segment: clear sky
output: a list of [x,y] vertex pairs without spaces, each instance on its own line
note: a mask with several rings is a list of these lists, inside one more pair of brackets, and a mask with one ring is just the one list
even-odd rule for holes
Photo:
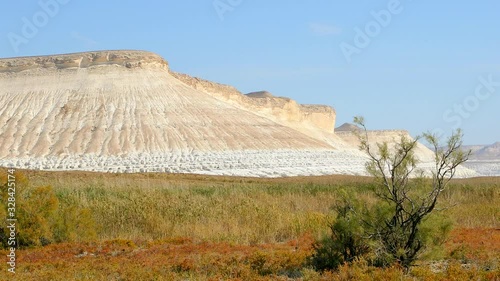
[[408,129],[413,136],[429,130],[442,131],[448,135],[455,126],[464,129],[466,144],[489,144],[500,140],[500,0],[459,1],[403,0],[326,1],[242,0],[184,0],[148,1],[42,0],[37,1],[2,1],[0,12],[0,57],[28,56],[111,49],[138,49],[156,52],[168,60],[173,70],[235,86],[243,93],[265,89],[278,96],[289,96],[301,103],[325,104],[333,106],[337,112],[337,126],[351,121],[354,115],[364,115],[369,129]]

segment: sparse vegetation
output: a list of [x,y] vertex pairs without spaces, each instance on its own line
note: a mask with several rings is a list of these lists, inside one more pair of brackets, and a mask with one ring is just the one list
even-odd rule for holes
[[312,259],[314,267],[321,270],[336,269],[343,263],[351,263],[359,258],[367,259],[372,265],[386,267],[397,265],[408,271],[426,248],[443,244],[451,226],[445,219],[437,220],[432,215],[438,204],[438,200],[455,174],[457,167],[466,161],[470,153],[461,150],[463,135],[459,129],[449,137],[445,147],[441,147],[436,136],[429,134],[424,134],[425,139],[433,146],[435,157],[435,168],[430,176],[426,176],[424,171],[418,171],[419,160],[415,154],[419,138],[411,139],[402,134],[391,148],[387,142],[377,143],[376,147],[370,145],[363,117],[356,117],[353,121],[363,129],[357,132],[361,150],[367,154],[369,159],[366,165],[366,170],[374,179],[373,195],[377,197],[377,203],[369,207],[356,205],[357,200],[353,198],[343,200],[342,204],[335,208],[337,216],[336,221],[330,225],[331,235],[322,241],[319,246],[315,246],[316,252]]
[[[328,233],[328,225],[335,221],[335,213],[331,206],[340,205],[347,191],[360,201],[375,203],[377,199],[372,193],[374,182],[372,178],[364,177],[336,176],[271,179],[216,177],[192,175],[143,174],[105,174],[81,172],[47,172],[21,171],[29,182],[25,188],[31,189],[49,185],[59,203],[56,213],[65,214],[64,209],[88,210],[90,225],[96,225],[94,234],[81,234],[81,228],[71,216],[65,220],[73,223],[73,227],[50,228],[53,234],[66,228],[69,235],[61,235],[59,239],[52,239],[48,246],[26,247],[20,250],[16,277],[20,280],[141,280],[286,280],[290,278],[300,280],[345,280],[350,276],[355,279],[404,280],[424,279],[431,280],[455,280],[473,275],[475,279],[494,280],[498,275],[499,233],[494,229],[499,227],[500,183],[499,178],[485,178],[453,180],[449,189],[443,192],[439,207],[455,206],[442,212],[453,222],[455,228],[441,250],[434,252],[430,249],[419,263],[406,275],[397,267],[382,269],[371,267],[363,259],[348,265],[341,265],[337,271],[317,272],[309,264],[309,259],[313,254],[313,243]],[[6,271],[1,270],[0,280],[12,280]],[[75,210],[73,217],[82,217]],[[0,251],[3,257],[6,251]]]

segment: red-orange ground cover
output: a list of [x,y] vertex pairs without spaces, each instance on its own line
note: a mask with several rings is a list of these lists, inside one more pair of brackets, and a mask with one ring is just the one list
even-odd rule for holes
[[466,260],[483,261],[487,261],[495,259],[500,259],[500,228],[494,229],[485,229],[481,228],[467,229],[462,228],[453,230],[447,243],[446,246],[450,252],[450,256]]
[[[100,279],[111,275],[128,280],[133,280],[134,276],[139,275],[146,280],[155,276],[163,276],[167,280],[184,276],[207,276],[216,280],[231,278],[246,280],[261,276],[276,274],[291,274],[302,267],[306,259],[311,253],[313,240],[310,235],[306,235],[299,239],[279,244],[247,245],[233,245],[225,243],[214,243],[194,241],[187,238],[179,238],[150,242],[136,242],[124,240],[117,240],[98,243],[88,243],[84,244],[72,243],[50,245],[42,248],[26,249],[18,252],[18,266],[16,276],[20,280],[29,280],[38,276],[44,280],[54,278],[78,278],[82,280]],[[5,269],[0,275],[3,280],[11,280]],[[2,255],[7,254],[3,250]]]
[[[184,278],[194,278],[191,280],[288,280],[292,279],[303,280],[305,272],[309,272],[309,280],[347,280],[354,277],[368,280],[372,277],[381,280],[395,280],[404,275],[399,268],[381,269],[371,268],[362,263],[341,267],[338,272],[326,273],[322,275],[318,273],[311,274],[305,266],[306,259],[312,252],[313,237],[305,235],[299,239],[284,243],[251,245],[236,245],[225,243],[213,243],[193,240],[188,238],[177,238],[158,241],[137,241],[119,240],[91,243],[73,243],[57,244],[38,248],[19,250],[18,255],[16,275],[7,274],[6,268],[0,272],[0,280],[180,280]],[[498,268],[491,268],[482,273],[477,266],[471,269],[459,263],[478,263],[491,262],[497,259],[497,267],[500,248],[500,230],[492,229],[458,229],[453,231],[445,247],[450,254],[450,260],[444,272],[433,273],[430,269],[420,267],[413,276],[407,276],[403,279],[412,280],[416,279],[451,280],[462,275],[464,279],[477,277],[481,280],[500,280]],[[7,253],[3,251],[0,253],[3,257]]]

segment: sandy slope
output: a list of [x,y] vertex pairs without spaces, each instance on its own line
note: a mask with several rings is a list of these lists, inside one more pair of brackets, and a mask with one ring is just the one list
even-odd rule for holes
[[75,69],[59,70],[53,69],[1,75],[0,122],[5,125],[0,130],[2,141],[0,145],[0,157],[49,156],[58,156],[66,153],[73,154],[119,155],[138,152],[168,152],[182,150],[221,151],[229,149],[253,149],[328,148],[326,144],[249,112],[241,110],[187,86],[171,76],[161,67],[152,67],[129,69],[118,64]]

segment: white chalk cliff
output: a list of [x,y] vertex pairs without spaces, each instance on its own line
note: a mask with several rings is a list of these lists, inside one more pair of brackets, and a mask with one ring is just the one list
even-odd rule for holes
[[[0,59],[0,162],[0,166],[49,170],[81,170],[115,172],[169,172],[271,177],[278,176],[338,174],[364,174],[365,157],[356,147],[334,133],[335,111],[329,106],[301,105],[290,99],[274,97],[271,93],[242,94],[234,88],[170,71],[167,61],[155,54],[141,51],[102,51],[49,56]],[[471,170],[462,169],[462,175],[475,175]],[[427,161],[429,151],[422,151],[423,159]]]

